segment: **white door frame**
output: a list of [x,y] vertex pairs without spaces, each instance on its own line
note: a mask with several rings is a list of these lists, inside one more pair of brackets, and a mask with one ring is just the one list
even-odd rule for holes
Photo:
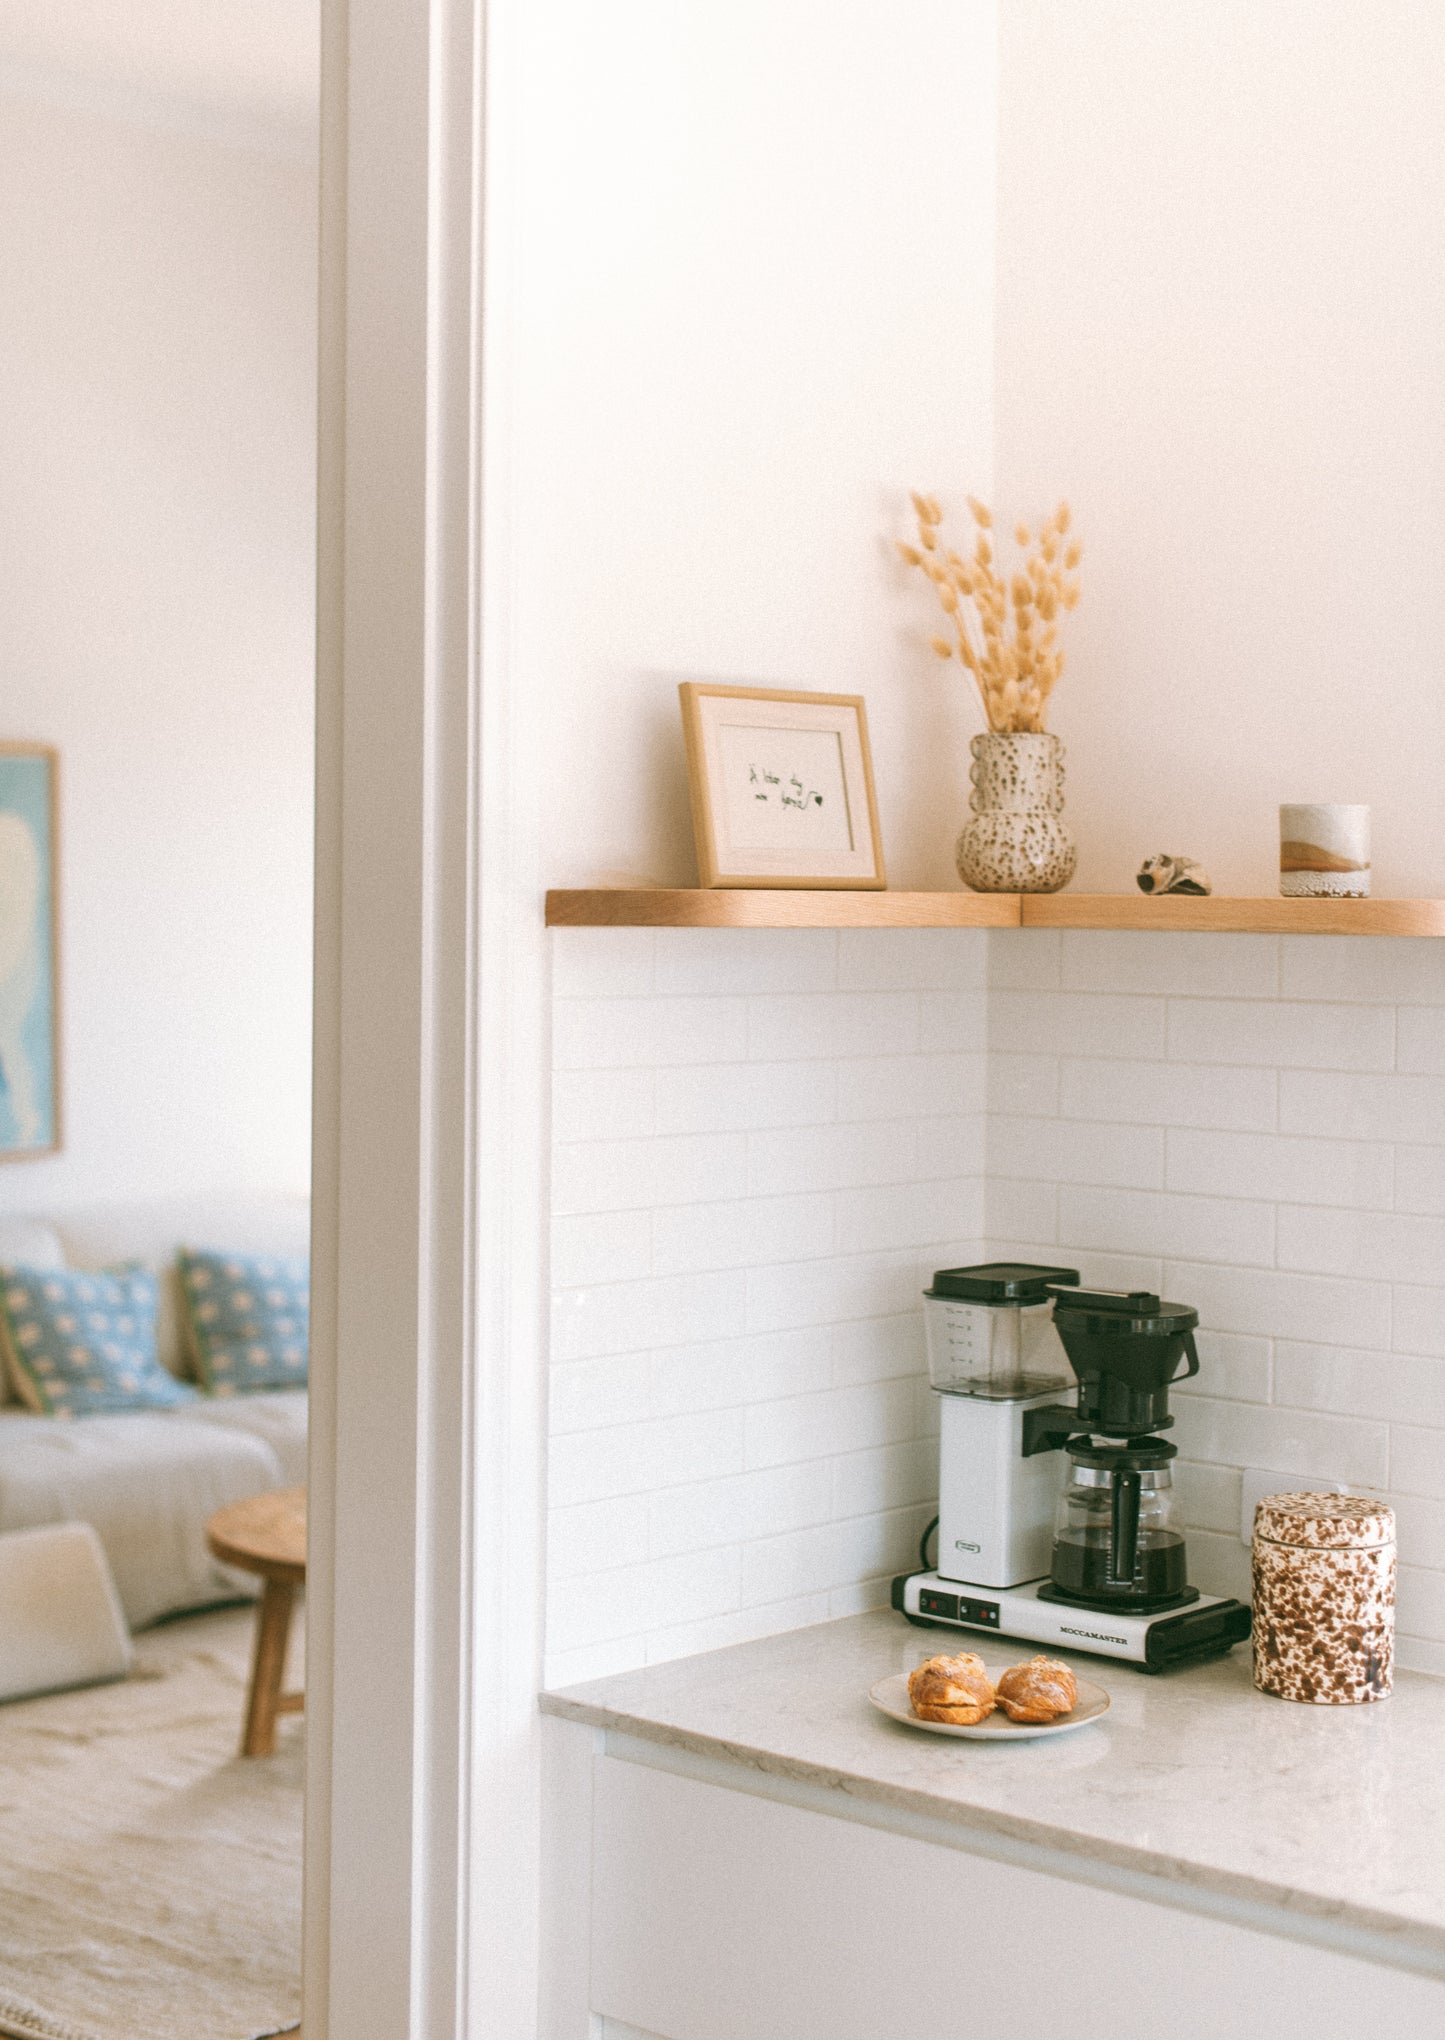
[[534,2040],[537,1984],[537,1685],[540,1651],[546,1001],[529,725],[508,697],[503,438],[490,430],[506,349],[481,336],[501,328],[506,273],[484,241],[486,0],[323,0],[313,1385],[304,2040]]

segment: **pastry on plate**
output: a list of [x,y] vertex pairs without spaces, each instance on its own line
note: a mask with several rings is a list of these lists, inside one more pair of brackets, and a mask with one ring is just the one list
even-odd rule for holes
[[910,1674],[908,1684],[910,1700],[915,1715],[920,1719],[970,1727],[984,1719],[995,1710],[995,1693],[982,1660],[972,1653],[932,1657]]
[[1047,1724],[1071,1712],[1079,1696],[1073,1671],[1061,1662],[1039,1655],[1004,1672],[997,1683],[996,1699],[1013,1722]]

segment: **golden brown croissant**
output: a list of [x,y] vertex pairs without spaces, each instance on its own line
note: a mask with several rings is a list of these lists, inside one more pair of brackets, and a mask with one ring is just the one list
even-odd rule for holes
[[1072,1670],[1061,1662],[1039,1655],[1004,1672],[997,1685],[997,1700],[1012,1721],[1023,1723],[1045,1724],[1069,1713],[1078,1701],[1077,1684]]
[[909,1693],[913,1711],[920,1719],[964,1726],[976,1724],[995,1710],[995,1694],[982,1660],[970,1652],[954,1656],[935,1656],[909,1674]]

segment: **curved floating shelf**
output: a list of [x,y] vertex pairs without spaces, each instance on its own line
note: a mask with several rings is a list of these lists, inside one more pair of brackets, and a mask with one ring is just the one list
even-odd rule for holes
[[1149,931],[1445,937],[1445,899],[1380,899],[1356,900],[1071,894],[1037,895],[829,890],[638,888],[549,891],[545,899],[548,926],[847,928],[1014,927]]

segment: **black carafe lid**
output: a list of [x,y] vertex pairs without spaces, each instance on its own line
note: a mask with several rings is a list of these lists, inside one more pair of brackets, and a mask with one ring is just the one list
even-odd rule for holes
[[924,1294],[929,1297],[964,1300],[988,1304],[1027,1306],[1047,1303],[1055,1285],[1074,1285],[1080,1280],[1077,1271],[1068,1268],[1006,1262],[996,1262],[935,1271],[931,1287]]

